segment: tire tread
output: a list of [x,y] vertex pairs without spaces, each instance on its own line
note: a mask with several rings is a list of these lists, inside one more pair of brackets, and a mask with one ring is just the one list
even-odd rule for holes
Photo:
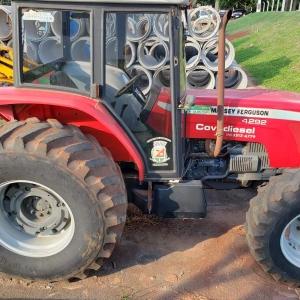
[[289,169],[284,171],[282,175],[271,177],[269,183],[265,186],[259,188],[257,196],[250,201],[250,206],[246,216],[245,228],[246,232],[246,240],[252,254],[256,260],[266,272],[270,274],[276,281],[283,281],[294,282],[294,279],[280,270],[274,263],[268,251],[268,239],[264,239],[265,232],[269,227],[273,226],[280,217],[284,209],[289,205],[296,201],[295,192],[299,191],[300,173],[300,169]]
[[55,278],[57,280],[69,280],[73,278],[83,279],[90,270],[98,270],[101,266],[103,258],[108,258],[111,254],[115,246],[116,241],[121,235],[126,221],[127,201],[127,196],[124,184],[119,170],[116,166],[110,153],[107,149],[102,149],[95,138],[91,136],[86,136],[81,132],[79,128],[71,125],[64,126],[58,121],[54,119],[50,119],[46,122],[40,122],[35,118],[31,118],[24,121],[14,121],[5,123],[0,129],[0,150],[9,151],[29,153],[39,158],[45,157],[67,169],[83,182],[94,196],[92,200],[95,204],[95,209],[98,209],[104,221],[104,237],[97,256],[93,261],[89,261],[83,268],[63,277]]

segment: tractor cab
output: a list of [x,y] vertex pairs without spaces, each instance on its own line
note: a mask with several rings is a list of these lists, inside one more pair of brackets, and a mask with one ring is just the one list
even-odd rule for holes
[[16,69],[15,86],[63,91],[85,95],[93,98],[100,102],[122,127],[138,149],[146,167],[146,178],[174,179],[181,176],[181,112],[178,107],[185,97],[184,30],[181,20],[181,5],[188,5],[188,0],[173,0],[161,5],[161,1],[127,1],[121,6],[112,1],[93,1],[82,4],[71,1],[58,1],[54,7],[53,2],[41,1],[34,3],[15,1],[13,7],[15,15],[16,29],[19,34],[14,34],[15,64]]

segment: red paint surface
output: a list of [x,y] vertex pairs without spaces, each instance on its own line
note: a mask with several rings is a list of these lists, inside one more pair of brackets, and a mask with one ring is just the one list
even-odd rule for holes
[[108,148],[112,154],[115,161],[130,161],[135,162],[139,170],[139,179],[143,180],[145,171],[143,162],[138,152],[131,141],[111,115],[107,111],[103,105],[97,100],[81,95],[55,91],[27,89],[17,89],[13,87],[1,87],[0,104],[5,106],[5,110],[0,112],[2,116],[8,120],[14,117],[7,112],[7,105],[11,105],[15,104],[13,113],[15,119],[22,120],[32,117],[36,117],[41,120],[46,120],[50,118],[56,119],[63,124],[72,124],[78,127],[86,134],[92,134],[98,140],[102,147]]
[[[248,142],[255,142],[263,144],[266,148],[269,155],[270,163],[271,167],[283,168],[300,166],[300,94],[282,91],[264,90],[250,90],[225,90],[225,109],[230,109],[231,107],[261,109],[272,109],[299,113],[298,120],[284,120],[272,118],[266,118],[268,125],[256,125],[245,124],[242,120],[251,118],[263,120],[265,117],[249,116],[232,116],[229,114],[225,115],[224,122],[228,129],[230,126],[248,129],[254,131],[251,138],[231,135],[224,133],[224,140],[232,140]],[[210,115],[198,114],[187,114],[186,138],[206,138],[215,139],[215,128],[217,121],[217,116],[214,114]],[[217,100],[217,92],[214,90],[188,90],[187,94],[195,95],[196,98],[195,105],[208,106],[216,106]],[[169,104],[169,98],[160,96],[153,111],[153,115],[149,118],[153,127],[157,130],[161,132],[161,125],[158,126],[160,119],[168,120],[170,117],[170,111],[158,107],[158,102],[163,101]],[[207,131],[201,130],[197,130],[197,124],[202,124],[205,126],[211,126],[212,130]],[[170,127],[166,126],[163,130],[166,136],[170,136]],[[156,122],[152,121],[154,118]]]
[[[101,145],[108,148],[116,161],[134,161],[137,165],[140,172],[140,179],[143,179],[145,170],[142,160],[131,141],[101,103],[91,98],[74,94],[51,91],[45,91],[29,89],[16,89],[12,87],[2,87],[0,102],[5,106],[1,114],[8,118],[10,114],[6,106],[17,103],[14,107],[14,117],[21,120],[34,116],[42,120],[53,118],[57,119],[64,124],[73,124],[77,126],[85,133],[89,133],[96,137]],[[248,142],[257,142],[263,144],[268,151],[271,167],[300,167],[300,95],[295,93],[266,90],[225,90],[225,108],[235,107],[259,109],[272,109],[299,113],[299,118],[294,121],[268,118],[266,126],[245,124],[242,120],[249,117],[225,115],[225,126],[241,127],[255,131],[255,137],[249,138],[224,135],[224,139]],[[170,104],[169,94],[164,90],[158,98],[147,121],[149,125],[165,136],[171,137],[171,117],[170,106],[161,107],[158,103]],[[216,115],[187,114],[187,138],[215,138],[215,131],[196,130],[196,124],[215,127],[217,119]],[[190,90],[186,93],[196,95],[196,105],[209,106],[215,106],[217,102],[217,95],[215,90]]]

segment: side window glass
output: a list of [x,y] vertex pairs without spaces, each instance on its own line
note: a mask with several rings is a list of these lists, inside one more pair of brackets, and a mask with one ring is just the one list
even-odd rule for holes
[[90,13],[83,11],[74,11],[38,9],[22,9],[22,37],[23,71],[22,82],[26,83],[59,86],[87,91],[90,91],[90,75],[91,71],[90,50],[89,23]]
[[105,99],[125,123],[139,142],[147,157],[150,170],[172,170],[173,166],[172,152],[173,147],[172,134],[172,121],[171,100],[172,96],[170,66],[169,19],[169,13],[140,13],[107,13],[105,18],[106,32],[105,59],[106,70],[105,75]]

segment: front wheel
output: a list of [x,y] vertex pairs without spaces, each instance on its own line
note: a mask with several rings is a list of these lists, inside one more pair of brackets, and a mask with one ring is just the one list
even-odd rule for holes
[[258,261],[266,272],[271,274],[276,280],[296,283],[300,284],[300,186],[300,170],[287,170],[281,176],[272,177],[267,185],[259,188],[257,196],[251,200],[249,209],[246,216],[246,222],[245,226],[247,241],[254,258]]
[[31,280],[40,280],[55,281],[76,278],[85,278],[89,270],[96,270],[100,268],[103,258],[109,257],[115,245],[116,241],[120,236],[125,223],[127,204],[126,191],[118,168],[113,161],[108,150],[102,148],[92,136],[84,136],[78,128],[73,126],[64,126],[55,120],[40,122],[35,117],[24,121],[17,121],[5,123],[0,129],[0,271],[10,276],[19,277]]

